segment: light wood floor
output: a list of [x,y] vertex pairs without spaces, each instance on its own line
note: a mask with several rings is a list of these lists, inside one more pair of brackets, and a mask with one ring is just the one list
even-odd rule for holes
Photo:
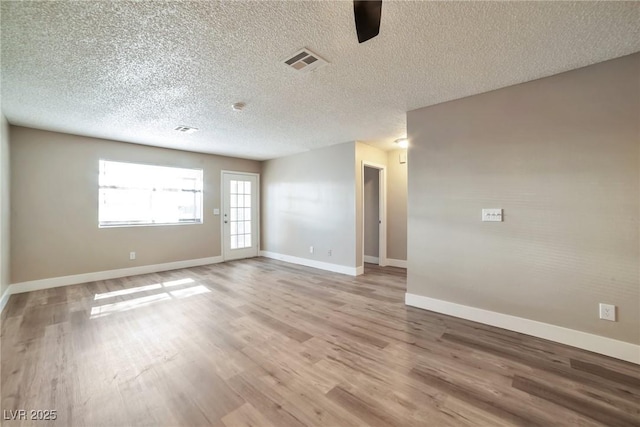
[[1,403],[5,418],[9,410],[57,410],[57,421],[4,421],[3,425],[110,426],[140,425],[265,426],[326,426],[575,425],[640,426],[640,367],[527,336],[404,306],[405,270],[368,266],[365,275],[355,278],[259,258],[13,295],[3,313],[1,344]]

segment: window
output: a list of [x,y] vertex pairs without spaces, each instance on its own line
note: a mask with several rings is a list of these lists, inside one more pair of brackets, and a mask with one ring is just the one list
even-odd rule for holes
[[187,224],[202,223],[203,170],[199,169],[189,169],[99,160],[99,227],[171,224]]

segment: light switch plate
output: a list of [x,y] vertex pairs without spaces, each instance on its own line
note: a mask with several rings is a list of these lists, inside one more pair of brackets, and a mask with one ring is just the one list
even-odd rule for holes
[[497,209],[496,208],[493,208],[489,209],[482,209],[482,220],[483,222],[487,221],[492,222],[502,222],[503,216],[503,211],[501,208]]
[[213,214],[217,216],[218,215],[220,215],[220,210],[218,208],[214,208],[213,213]]

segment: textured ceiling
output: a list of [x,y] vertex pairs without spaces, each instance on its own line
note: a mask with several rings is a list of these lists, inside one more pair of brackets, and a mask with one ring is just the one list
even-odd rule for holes
[[[257,159],[267,159],[357,139],[386,149],[406,132],[406,111],[539,78],[640,51],[640,2],[384,2],[380,36],[361,45],[357,44],[351,2],[66,2],[1,2],[1,82],[2,110],[11,124],[144,144]],[[329,61],[329,65],[307,74],[286,67],[281,60],[305,46]],[[181,134],[172,129],[180,124],[200,128],[196,134]],[[243,112],[233,112],[230,104],[241,101],[247,104]]]

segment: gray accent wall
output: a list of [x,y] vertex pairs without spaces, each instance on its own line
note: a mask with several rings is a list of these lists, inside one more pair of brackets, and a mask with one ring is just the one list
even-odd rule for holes
[[[640,53],[558,75],[409,112],[408,132],[411,143],[408,167],[408,292],[428,297],[552,324],[636,344],[640,343]],[[617,305],[618,322],[610,322],[598,319],[598,304],[602,302]],[[504,208],[504,222],[481,222],[481,208]]]
[[[363,266],[364,237],[363,232],[363,196],[365,189],[362,165],[364,161],[387,167],[388,153],[379,149],[360,142],[350,142],[263,162],[262,189],[262,250],[279,254],[345,266],[354,267]],[[387,232],[387,251],[391,250],[395,259],[405,259],[406,247],[406,172],[394,170],[387,176],[387,192],[398,193],[391,198],[399,205],[393,208],[394,216],[387,225],[393,232],[400,231],[396,237]],[[314,254],[309,253],[309,246],[314,246]],[[330,248],[333,255],[327,255]]]
[[[263,162],[263,169],[261,181],[262,193],[262,250],[280,254],[328,263],[352,267],[356,267],[355,214],[356,201],[355,196],[356,189],[354,172],[355,154],[354,142],[350,142]],[[310,245],[314,247],[314,253],[309,252]]]
[[[11,184],[11,283],[146,265],[221,256],[220,216],[213,216],[213,208],[220,208],[221,170],[260,172],[261,162],[211,155],[173,150],[18,127],[10,126]],[[187,225],[98,228],[98,163],[100,159],[190,168],[202,168],[204,172],[204,223]],[[136,260],[129,260],[129,251],[136,251]]]
[[9,125],[4,115],[0,114],[0,296],[2,296],[10,284],[10,163],[9,140]]

